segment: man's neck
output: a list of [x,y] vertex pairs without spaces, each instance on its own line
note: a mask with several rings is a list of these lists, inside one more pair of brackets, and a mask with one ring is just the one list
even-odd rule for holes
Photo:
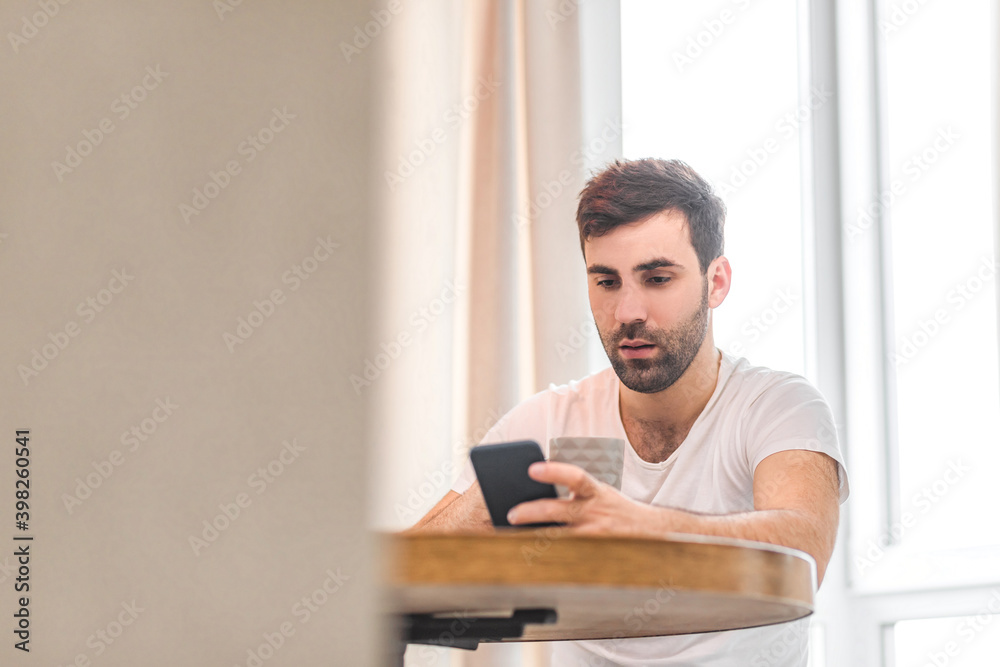
[[644,460],[653,462],[665,460],[681,443],[711,398],[718,380],[721,354],[715,347],[711,337],[707,337],[697,355],[683,375],[670,387],[653,395],[636,392],[621,384],[619,407],[623,425],[636,452]]

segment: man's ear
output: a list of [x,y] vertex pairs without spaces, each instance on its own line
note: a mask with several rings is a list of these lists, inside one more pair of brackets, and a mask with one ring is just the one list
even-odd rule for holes
[[716,308],[722,303],[728,294],[731,286],[731,278],[732,274],[731,267],[726,257],[721,255],[711,262],[706,273],[706,277],[709,287],[708,303],[710,308]]

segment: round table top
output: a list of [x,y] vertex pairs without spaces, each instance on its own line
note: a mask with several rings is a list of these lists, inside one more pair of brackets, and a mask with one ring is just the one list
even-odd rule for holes
[[551,625],[528,625],[519,641],[600,639],[669,635],[744,628],[796,620],[812,613],[816,563],[804,552],[763,543],[690,535],[675,535],[667,539],[565,536],[563,527],[508,530],[491,535],[397,534],[389,535],[388,605],[393,614],[430,613],[448,616],[509,616],[514,609],[551,608],[557,611],[558,621]]

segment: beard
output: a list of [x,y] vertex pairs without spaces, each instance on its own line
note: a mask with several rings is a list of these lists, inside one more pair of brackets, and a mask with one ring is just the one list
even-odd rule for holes
[[[669,331],[648,329],[645,322],[635,322],[624,325],[616,332],[603,332],[598,329],[601,340],[615,372],[623,384],[631,390],[641,393],[657,393],[670,387],[684,374],[694,359],[706,337],[708,329],[708,286],[706,281],[701,303],[692,315]],[[658,353],[653,358],[627,359],[621,356],[619,345],[624,339],[641,339],[657,345]]]

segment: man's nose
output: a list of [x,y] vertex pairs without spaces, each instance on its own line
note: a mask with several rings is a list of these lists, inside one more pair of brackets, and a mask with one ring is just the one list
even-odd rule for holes
[[625,324],[638,321],[645,321],[647,315],[644,301],[642,296],[637,289],[625,286],[622,286],[619,292],[619,299],[615,311],[615,317],[618,322]]

